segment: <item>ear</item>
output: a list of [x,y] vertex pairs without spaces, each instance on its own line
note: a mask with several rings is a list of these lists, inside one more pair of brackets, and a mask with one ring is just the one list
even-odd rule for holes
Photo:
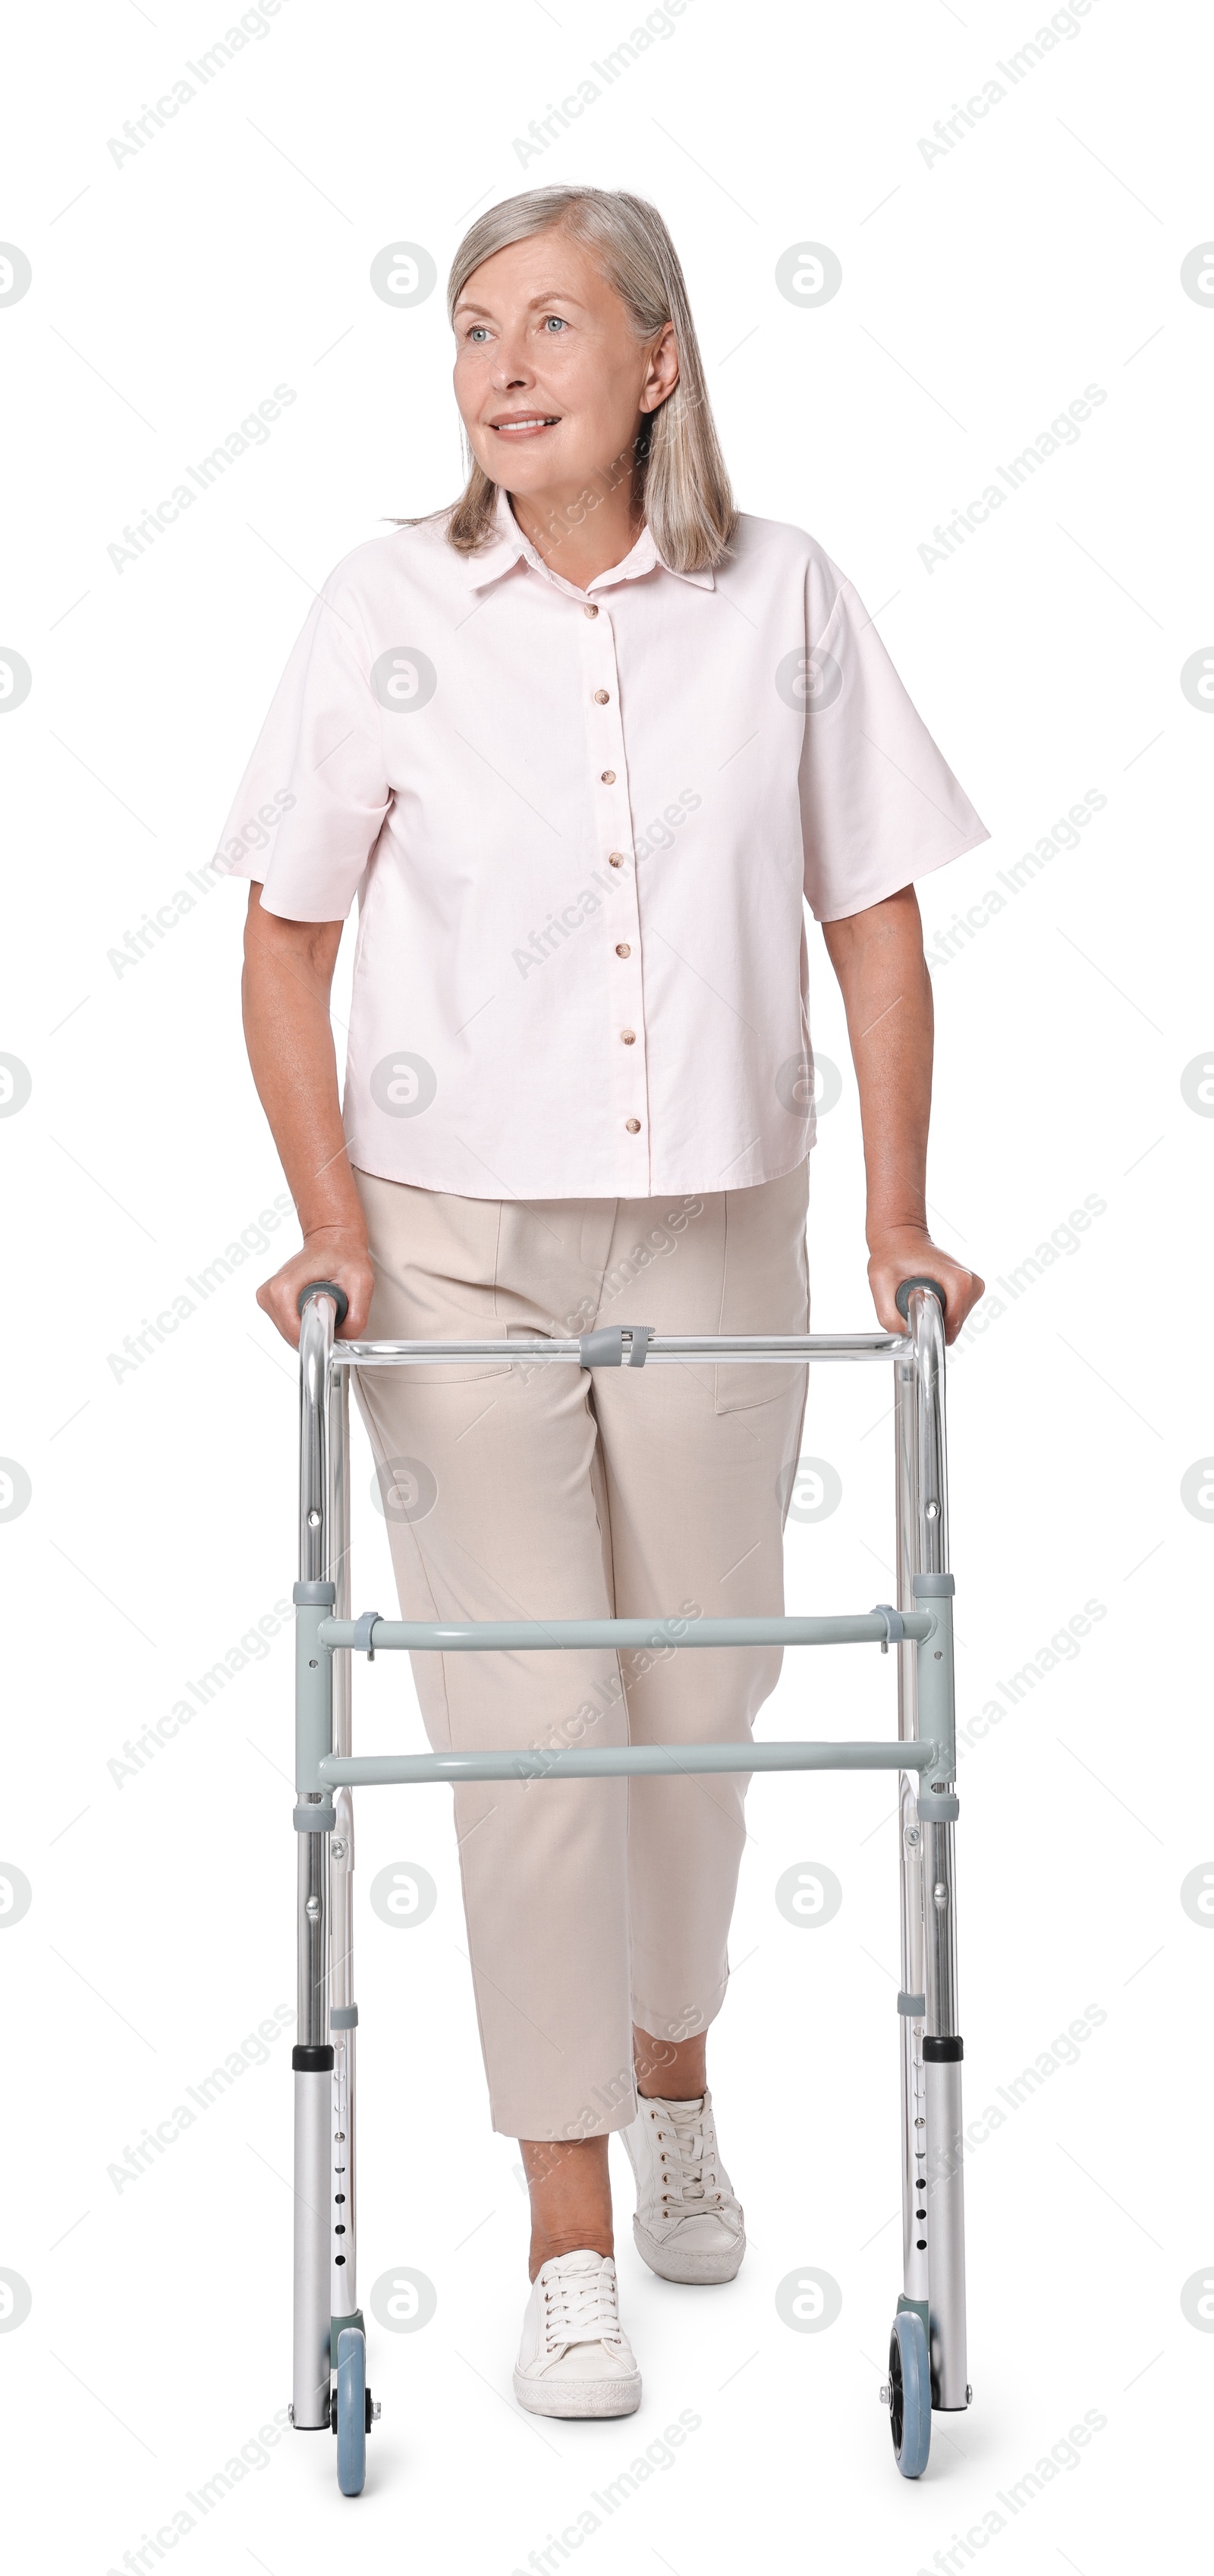
[[643,412],[655,411],[670,395],[679,379],[679,355],[673,323],[669,321],[664,324],[651,349],[644,385],[640,398],[640,407]]

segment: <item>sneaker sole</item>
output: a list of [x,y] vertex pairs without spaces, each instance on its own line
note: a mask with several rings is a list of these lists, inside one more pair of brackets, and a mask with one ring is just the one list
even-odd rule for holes
[[639,2372],[625,2379],[557,2383],[532,2380],[516,2369],[513,2384],[517,2403],[528,2412],[564,2419],[620,2417],[637,2411],[641,2401],[641,2380]]
[[672,2282],[696,2285],[722,2284],[736,2277],[745,2255],[746,2243],[744,2233],[736,2246],[717,2254],[680,2249],[654,2239],[634,2214],[633,2225],[634,2240],[643,2260],[656,2275]]

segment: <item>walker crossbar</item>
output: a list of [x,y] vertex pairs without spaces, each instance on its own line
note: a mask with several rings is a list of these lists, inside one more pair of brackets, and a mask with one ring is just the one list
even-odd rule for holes
[[326,1756],[317,1764],[317,1775],[329,1788],[451,1781],[659,1776],[735,1772],[854,1769],[936,1771],[939,1749],[934,1743],[855,1740],[846,1741],[725,1744],[641,1744],[616,1747],[443,1752],[415,1755]]
[[[897,1771],[901,1899],[901,1973],[898,2010],[902,2095],[903,2288],[891,2338],[888,2398],[898,2467],[913,2477],[926,2465],[930,2407],[951,2412],[968,2406],[962,2165],[961,2067],[954,1890],[955,1728],[944,1415],[944,1294],[933,1280],[902,1281],[896,1299],[907,1333],[785,1336],[657,1336],[646,1326],[619,1326],[564,1340],[524,1336],[437,1343],[335,1340],[346,1301],[331,1283],[315,1282],[300,1295],[300,1579],[295,1588],[298,2019],[295,2064],[295,2279],[292,2419],[297,2429],[334,2427],[343,2493],[362,2486],[358,2426],[379,2414],[365,2385],[365,2333],[356,2291],[355,2048],[357,2016],[352,1970],[353,1789],[358,1786],[837,1770]],[[522,1386],[535,1366],[607,1367],[893,1361],[897,1603],[831,1616],[422,1622],[350,1617],[349,1371],[476,1361],[500,1369],[504,1358]],[[645,1650],[874,1643],[897,1658],[898,1738],[886,1741],[581,1745],[353,1756],[350,1688],[354,1654]]]
[[[693,1337],[650,1336],[647,1342],[645,1366],[743,1359],[758,1364],[784,1364],[817,1360],[868,1361],[908,1357],[910,1345],[905,1334],[884,1333],[844,1335]],[[586,1365],[578,1339],[511,1337],[443,1342],[334,1340],[330,1364],[339,1369],[420,1365],[440,1361],[501,1361],[504,1353],[512,1363]]]
[[[330,1649],[434,1651],[472,1651],[610,1648],[619,1650],[709,1648],[768,1644],[786,1646],[888,1642],[888,1628],[881,1612],[832,1616],[573,1620],[481,1622],[457,1625],[421,1622],[393,1622],[374,1615],[368,1623],[323,1619],[317,1632],[321,1645]],[[903,1621],[904,1635],[915,1642],[925,1641],[937,1625],[931,1612],[906,1612]]]

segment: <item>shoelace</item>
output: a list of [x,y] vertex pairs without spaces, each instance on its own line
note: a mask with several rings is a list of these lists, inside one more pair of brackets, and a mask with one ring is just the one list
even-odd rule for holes
[[560,2271],[544,2287],[544,2317],[546,2344],[549,2354],[559,2346],[598,2341],[618,2346],[623,2340],[618,2313],[618,2295],[614,2277],[603,2269],[593,2273]]
[[[717,2146],[713,2121],[700,2103],[672,2102],[664,2106],[665,2118],[658,2131],[659,2149],[664,2178],[662,2201],[664,2210],[678,2204],[696,2215],[722,2211],[726,2197],[717,2168]],[[666,2168],[677,2165],[678,2186],[672,2192],[665,2187]],[[674,2136],[676,2153],[673,2157],[662,2142],[669,2134]]]

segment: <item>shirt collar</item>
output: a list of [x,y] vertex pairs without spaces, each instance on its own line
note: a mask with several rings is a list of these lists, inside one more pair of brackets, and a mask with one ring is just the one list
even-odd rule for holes
[[465,559],[465,578],[469,589],[480,589],[497,579],[521,559],[557,587],[583,600],[601,588],[642,576],[658,568],[674,573],[674,577],[702,588],[715,589],[713,569],[679,573],[661,558],[648,523],[644,524],[629,554],[618,564],[595,576],[585,593],[546,564],[518,525],[504,487],[496,487],[492,534],[481,550]]

